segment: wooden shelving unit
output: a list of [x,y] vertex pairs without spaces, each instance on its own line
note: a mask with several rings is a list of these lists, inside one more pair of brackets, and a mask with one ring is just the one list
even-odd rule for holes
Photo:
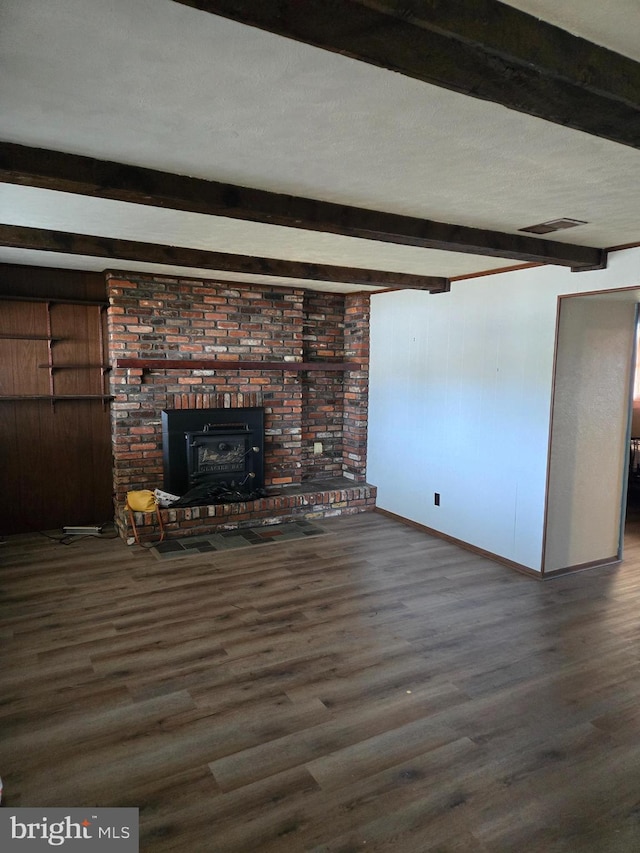
[[0,339],[17,340],[47,341],[51,344],[64,340],[61,338],[57,338],[46,335],[18,334],[10,334],[0,333]]
[[104,308],[108,307],[107,301],[86,300],[59,298],[28,297],[24,296],[16,296],[1,294],[0,301],[24,302],[57,304],[64,304],[86,306],[96,306]]
[[[39,401],[48,401],[54,409],[56,403],[66,401],[99,400],[105,404],[114,398],[105,392],[105,376],[111,369],[110,365],[97,361],[56,363],[54,359],[54,346],[63,341],[70,341],[74,339],[68,336],[62,337],[53,334],[51,309],[56,305],[82,306],[97,309],[98,336],[100,351],[104,354],[103,312],[109,305],[103,301],[62,299],[47,299],[43,298],[0,295],[0,300],[10,302],[33,303],[44,304],[46,312],[45,316],[46,334],[36,334],[13,332],[0,333],[0,339],[22,341],[42,341],[48,343],[47,362],[35,364],[36,369],[47,369],[49,377],[49,394],[12,394],[0,395],[0,402]],[[71,370],[76,371],[94,370],[100,373],[99,386],[103,393],[57,393],[55,373]]]
[[82,395],[0,395],[0,402],[10,401],[14,402],[25,401],[32,401],[41,400],[54,402],[78,400],[98,400],[107,401],[113,399],[112,395],[96,395],[84,394]]

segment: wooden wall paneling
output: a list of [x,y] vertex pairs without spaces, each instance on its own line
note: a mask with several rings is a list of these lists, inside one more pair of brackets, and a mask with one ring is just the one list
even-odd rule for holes
[[[39,530],[56,530],[66,525],[101,524],[113,518],[112,491],[112,470],[109,405],[100,400],[58,401],[53,405],[47,400],[24,400],[0,402],[0,468],[3,484],[0,494],[0,532],[6,534]],[[105,394],[104,374],[100,365],[105,363],[103,324],[106,318],[97,305],[77,305],[57,303],[1,300],[0,305],[0,334],[29,334],[46,336],[48,324],[53,337],[58,338],[50,351],[47,340],[0,339],[0,395],[50,394],[49,352],[54,365],[66,365],[67,369],[53,370],[55,394]],[[24,298],[106,301],[104,276],[56,270],[0,266],[0,296],[13,295]]]
[[83,404],[89,417],[89,426],[91,441],[87,449],[87,457],[91,459],[89,468],[92,476],[90,492],[85,495],[88,514],[92,521],[78,523],[101,523],[110,521],[114,516],[113,493],[113,465],[111,435],[110,407],[99,401],[90,401]]
[[42,430],[41,409],[51,412],[49,404],[36,401],[27,401],[18,403],[0,403],[2,414],[2,432],[0,436],[3,482],[0,492],[0,523],[3,533],[25,532],[42,529],[46,507],[43,486],[52,479],[52,465],[42,466],[44,446],[47,442],[47,432]]
[[53,333],[61,339],[54,345],[53,360],[56,390],[57,394],[104,394],[102,384],[102,372],[99,366],[105,359],[100,351],[100,338],[97,322],[97,309],[93,306],[85,306],[69,304],[53,304],[51,310]]
[[[0,536],[18,530],[17,517],[17,509],[21,504],[21,496],[19,492],[22,480],[19,476],[19,465],[17,457],[17,445],[16,436],[18,432],[17,417],[17,412],[15,404],[0,404]],[[5,372],[0,367],[0,380]],[[7,364],[0,356],[0,365]]]
[[0,264],[0,293],[43,298],[61,298],[95,300],[106,300],[106,287],[105,276],[101,273],[6,264]]
[[46,303],[3,302],[0,308],[0,336],[6,335],[11,337],[0,337],[0,351],[3,367],[0,378],[0,393],[4,395],[18,395],[49,394],[48,374],[37,371],[34,366],[38,361],[47,361],[49,345],[47,341],[35,339],[35,336],[47,337]]
[[109,412],[100,401],[74,401],[58,403],[54,412],[46,400],[4,404],[0,408],[0,465],[3,477],[3,487],[0,491],[0,532],[4,534],[42,530],[57,530],[66,525],[99,524],[110,521],[113,516],[111,493],[111,465],[109,431]]
[[[60,447],[57,458],[66,482],[73,482],[73,488],[59,496],[58,526],[101,523],[112,518],[111,487],[111,452],[109,410],[99,401],[57,401],[56,416],[52,420],[56,444]],[[104,317],[96,306],[53,304],[52,309],[52,322],[54,334],[62,337],[54,352],[54,364],[62,369],[55,370],[57,394],[104,394],[102,366],[106,359],[102,349],[104,338],[99,331]]]
[[49,394],[47,372],[39,373],[34,370],[28,370],[26,366],[47,357],[47,346],[45,342],[38,341],[8,340],[0,339],[0,363],[3,367],[0,371],[0,396]]
[[93,496],[97,485],[92,463],[93,456],[92,447],[95,437],[93,433],[90,408],[95,401],[66,401],[56,404],[56,414],[51,420],[51,440],[60,476],[56,478],[57,483],[52,485],[49,491],[50,499],[55,501],[56,505],[48,514],[55,527],[68,525],[91,524],[106,520],[93,518]]

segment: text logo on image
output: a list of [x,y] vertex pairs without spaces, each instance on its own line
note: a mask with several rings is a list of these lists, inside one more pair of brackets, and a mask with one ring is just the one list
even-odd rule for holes
[[0,809],[0,850],[12,853],[19,851],[26,853],[56,849],[88,853],[95,850],[101,853],[138,853],[138,808],[63,809],[59,808],[6,808]]

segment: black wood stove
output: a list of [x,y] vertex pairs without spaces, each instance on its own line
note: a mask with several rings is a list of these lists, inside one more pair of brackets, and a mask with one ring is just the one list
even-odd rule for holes
[[162,412],[164,477],[164,490],[182,497],[173,506],[183,506],[251,500],[264,495],[264,409],[260,407],[251,408],[166,410]]

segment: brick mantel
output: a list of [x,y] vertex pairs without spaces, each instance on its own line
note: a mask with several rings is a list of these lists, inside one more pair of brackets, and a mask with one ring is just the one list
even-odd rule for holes
[[308,371],[345,371],[362,369],[358,362],[302,361],[297,362],[293,361],[274,362],[268,361],[225,361],[214,359],[199,360],[195,359],[155,359],[117,358],[115,364],[116,368],[151,370],[157,369],[190,371],[195,370],[249,370],[295,372]]

